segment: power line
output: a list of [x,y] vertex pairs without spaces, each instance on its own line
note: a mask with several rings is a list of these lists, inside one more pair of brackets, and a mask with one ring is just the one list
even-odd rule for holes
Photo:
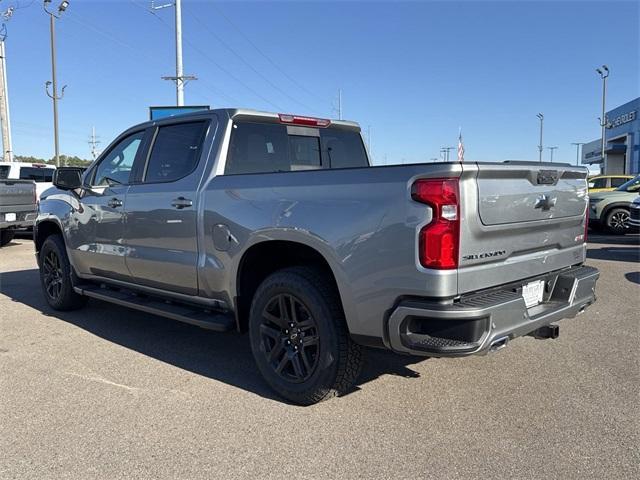
[[245,40],[263,57],[277,70],[291,82],[310,95],[323,102],[327,101],[313,92],[309,90],[288,74],[280,67],[267,55],[222,11],[214,2],[210,4]]
[[[214,60],[196,45],[187,38],[183,36],[183,40],[195,51],[218,68],[219,69],[256,96],[272,106],[278,110],[282,110],[282,108],[259,93],[227,69]],[[166,23],[162,18],[154,14],[155,17],[167,28],[171,29],[171,26]],[[133,0],[129,0],[133,3],[136,4]]]
[[315,109],[309,106],[293,97],[277,85],[265,75],[258,70],[249,62],[204,23],[198,17],[194,15],[187,9],[185,9],[188,15],[192,17],[197,23],[220,43],[229,51],[272,87],[290,100],[300,105],[311,112],[318,113]]

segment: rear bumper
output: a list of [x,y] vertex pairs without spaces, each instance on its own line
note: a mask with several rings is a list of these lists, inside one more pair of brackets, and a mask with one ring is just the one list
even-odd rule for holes
[[11,221],[7,221],[6,218],[5,213],[0,213],[0,229],[13,228],[24,228],[31,227],[34,225],[37,215],[37,211],[25,211],[21,212],[15,212],[16,219]]
[[415,300],[402,301],[391,314],[387,323],[387,336],[384,341],[390,349],[400,353],[438,357],[455,357],[486,353],[497,346],[503,346],[510,340],[527,334],[561,319],[575,316],[596,300],[595,288],[599,273],[596,268],[580,266],[530,279],[523,283],[534,280],[544,280],[546,285],[543,303],[528,309],[521,295],[520,285],[514,284],[498,289],[472,294],[461,298],[459,302],[446,304]]

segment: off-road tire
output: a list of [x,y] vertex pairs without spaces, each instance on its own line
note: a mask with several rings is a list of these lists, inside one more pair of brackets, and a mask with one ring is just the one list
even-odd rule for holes
[[[311,405],[335,396],[343,395],[351,390],[360,373],[363,362],[363,354],[362,347],[353,342],[349,334],[339,295],[333,282],[319,269],[307,267],[292,267],[277,271],[266,278],[255,293],[250,310],[249,329],[252,352],[260,372],[272,389],[285,399],[293,403],[303,405]],[[317,342],[315,369],[307,369],[308,379],[298,379],[297,383],[283,377],[269,361],[265,339],[260,326],[265,324],[264,311],[273,301],[282,296],[289,298],[295,298],[299,307],[305,309],[317,326],[314,337]],[[294,357],[297,352],[289,351]],[[299,355],[305,354],[299,351]]]
[[[46,238],[39,252],[40,277],[43,293],[48,304],[55,310],[62,311],[66,311],[78,309],[84,306],[87,302],[87,298],[78,294],[74,291],[72,282],[73,272],[68,259],[64,242],[60,235],[55,234]],[[53,291],[55,295],[51,293],[52,289],[49,282],[52,274],[55,276],[55,280],[57,284]],[[57,271],[54,275],[50,272],[55,266]]]
[[15,235],[15,230],[11,229],[0,230],[0,247],[3,247],[9,244],[13,239]]

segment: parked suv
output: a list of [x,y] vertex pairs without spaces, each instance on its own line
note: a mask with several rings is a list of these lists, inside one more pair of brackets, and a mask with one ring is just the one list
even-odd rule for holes
[[589,223],[592,228],[596,229],[605,229],[609,232],[615,234],[625,234],[629,229],[629,219],[630,205],[638,196],[640,192],[640,174],[632,179],[626,182],[615,190],[610,192],[589,193]]
[[249,331],[251,348],[259,371],[274,390],[293,403],[310,404],[350,390],[363,363],[363,346],[384,348],[403,354],[458,357],[497,351],[518,337],[556,338],[559,320],[577,315],[595,301],[596,269],[585,265],[586,254],[587,169],[566,164],[530,162],[463,163],[455,162],[372,167],[357,123],[227,108],[173,117],[135,126],[118,137],[82,176],[78,169],[58,169],[55,186],[41,201],[34,242],[39,262],[42,288],[48,304],[57,311],[81,307],[88,297],[110,302],[218,331]]

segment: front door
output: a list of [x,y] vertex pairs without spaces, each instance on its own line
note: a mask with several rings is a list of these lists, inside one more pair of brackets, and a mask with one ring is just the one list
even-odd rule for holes
[[81,196],[78,210],[74,217],[73,222],[69,227],[68,242],[73,262],[79,274],[87,274],[112,279],[127,281],[131,278],[125,263],[126,247],[124,243],[124,207],[132,169],[144,137],[144,130],[127,136],[115,144],[88,173]]
[[159,126],[155,134],[147,161],[139,179],[131,185],[127,195],[126,209],[127,219],[125,229],[127,251],[126,264],[134,279],[135,283],[186,295],[198,295],[197,267],[198,253],[197,228],[197,191],[206,159],[202,147],[209,121],[202,121],[190,121]]

